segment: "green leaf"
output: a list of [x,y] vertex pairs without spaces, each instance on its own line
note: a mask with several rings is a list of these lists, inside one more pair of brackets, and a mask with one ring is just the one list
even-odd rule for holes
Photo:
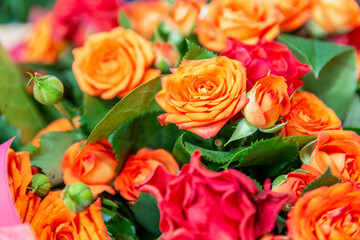
[[348,128],[344,128],[344,130],[347,130],[355,132],[356,134],[360,136],[360,128],[352,128],[346,127]]
[[161,86],[160,77],[143,84],[135,89],[119,101],[107,114],[103,119],[99,122],[91,133],[85,144],[93,143],[98,141],[104,139],[108,138],[120,125],[133,120],[143,114],[162,111],[158,105],[155,100],[155,96],[157,92],[161,90]]
[[299,155],[300,158],[303,163],[308,164],[310,163],[310,158],[313,150],[316,143],[316,140],[310,142],[302,148]]
[[0,111],[2,115],[4,115],[8,123],[13,126],[21,132],[20,136],[21,142],[27,142],[31,141],[38,131],[45,127],[46,123],[43,118],[40,112],[37,108],[32,97],[27,94],[25,90],[25,85],[21,74],[14,63],[13,64],[5,51],[0,44]]
[[174,147],[172,151],[172,154],[175,158],[179,164],[181,166],[187,163],[189,163],[190,159],[190,155],[188,151],[185,148],[185,146],[183,140],[184,134],[180,135],[175,143]]
[[312,67],[312,71],[301,79],[305,82],[305,86],[302,89],[313,93],[321,99],[328,107],[332,108],[341,119],[343,119],[349,109],[355,93],[357,85],[356,55],[354,49],[349,46],[341,46],[330,43],[312,39],[306,39],[289,35],[283,34],[276,39],[288,46],[301,62],[308,64]]
[[201,155],[204,159],[208,160],[208,161],[216,163],[221,164],[227,163],[229,161],[234,157],[235,153],[229,152],[218,151],[210,150],[200,147],[199,147],[187,142],[185,142],[185,148],[187,152],[191,155],[195,150],[200,150],[202,154]]
[[69,131],[67,132],[51,132],[43,135],[40,139],[40,148],[31,159],[31,165],[39,167],[46,174],[50,181],[52,187],[57,185],[63,182],[61,165],[65,151],[73,144],[82,140],[82,135],[75,131]]
[[273,125],[272,127],[266,128],[259,128],[259,130],[265,133],[273,133],[277,132],[283,128],[288,122],[288,119],[286,122]]
[[145,193],[141,192],[138,199],[133,206],[132,204],[131,209],[133,211],[135,218],[140,225],[150,232],[160,236],[161,233],[159,229],[160,214],[157,205],[157,201],[155,197],[148,193]]
[[286,181],[287,177],[287,174],[283,175],[281,175],[275,178],[272,183],[272,189],[273,189],[279,186]]
[[217,54],[206,49],[188,40],[186,40],[186,42],[188,46],[188,52],[185,54],[184,59],[192,60],[196,60],[212,58],[217,56]]
[[228,163],[223,166],[226,170],[229,166],[238,167],[252,167],[256,166],[256,170],[262,172],[264,176],[273,177],[278,175],[295,160],[299,153],[298,149],[299,149],[298,145],[294,143],[287,142],[280,136],[272,138],[258,141],[254,143],[249,147],[237,153]]
[[86,94],[84,94],[84,112],[82,116],[81,123],[86,125],[90,131],[94,129],[95,127],[111,109],[116,104],[115,102],[116,100],[105,101],[97,97],[90,96]]
[[[19,134],[19,131],[12,126],[9,125],[6,121],[5,117],[2,115],[0,115],[0,143],[2,143]],[[19,138],[17,136],[13,141],[10,147],[16,151],[18,151],[22,146],[22,144]]]
[[358,94],[356,94],[351,104],[351,106],[342,124],[344,128],[350,128],[348,127],[355,128],[360,128],[360,98]]
[[240,121],[236,127],[236,128],[234,132],[229,140],[225,145],[225,146],[229,144],[230,142],[234,141],[247,137],[251,135],[257,131],[257,128],[246,120],[246,118],[244,118],[240,120]]
[[118,17],[119,25],[120,25],[125,29],[130,29],[132,28],[131,23],[131,22],[128,16],[124,11],[120,11],[120,13]]
[[120,126],[109,138],[113,148],[119,160],[119,167],[120,169],[123,163],[131,152],[135,152],[144,147],[154,149],[159,149],[161,148],[171,152],[177,139],[182,133],[176,125],[170,124],[162,127],[156,117],[161,113],[152,113],[142,116],[141,116],[128,123],[120,125]]
[[299,135],[301,136],[297,136],[285,137],[283,138],[285,142],[294,143],[296,143],[299,147],[299,149],[303,148],[304,146],[313,141],[316,140],[316,136]]
[[329,187],[335,184],[340,183],[341,183],[341,180],[337,177],[331,174],[331,171],[329,166],[327,170],[323,175],[322,175],[314,180],[308,184],[306,188],[303,190],[302,195],[303,195],[307,192],[323,186],[327,186]]

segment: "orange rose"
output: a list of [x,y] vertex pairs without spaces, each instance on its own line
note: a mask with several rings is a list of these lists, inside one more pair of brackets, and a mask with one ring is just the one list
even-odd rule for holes
[[360,185],[360,137],[355,132],[338,130],[339,131],[326,131],[318,133],[316,144],[311,155],[309,165],[303,163],[302,168],[315,175],[320,175],[326,172],[327,168],[330,167],[332,173],[340,178],[344,181],[353,181]]
[[278,121],[279,117],[283,116],[289,112],[290,108],[290,102],[289,97],[287,91],[287,86],[285,78],[277,76],[267,76],[257,81],[257,82],[253,89],[249,92],[248,96],[250,100],[248,104],[245,107],[243,111],[245,118],[252,124],[257,127],[268,128],[274,125]]
[[282,22],[280,26],[281,30],[287,31],[291,31],[295,30],[305,24],[311,17],[311,12],[312,0],[273,0],[275,5],[285,17],[284,21]]
[[175,175],[179,168],[178,164],[171,154],[164,150],[163,149],[153,150],[146,148],[141,148],[136,154],[129,157],[126,162],[120,173],[115,180],[115,189],[120,191],[121,196],[130,201],[134,201],[137,200],[140,193],[139,191],[133,188],[141,183],[155,170],[158,165],[162,165],[169,171]]
[[[73,129],[73,127],[69,121],[68,119],[64,118],[60,119],[58,119],[50,123],[43,129],[38,132],[31,142],[32,145],[36,147],[39,147],[40,145],[40,140],[41,136],[47,133],[51,132],[55,132],[62,131],[62,132],[69,131]],[[76,127],[80,127],[80,123],[76,122],[81,118],[78,116],[73,119],[73,122]]]
[[30,222],[32,219],[37,209],[40,202],[41,198],[37,196],[27,189],[28,185],[31,183],[33,176],[31,172],[30,160],[30,156],[28,152],[22,152],[16,153],[11,149],[9,149],[7,162],[8,168],[8,176],[10,187],[10,193],[15,202],[15,206],[18,212],[21,222]]
[[204,138],[214,137],[226,123],[230,119],[242,109],[248,101],[246,94],[246,71],[241,62],[224,57],[215,57],[215,58],[200,60],[184,60],[179,67],[173,74],[166,76],[162,78],[162,90],[157,94],[155,98],[157,102],[167,113],[163,114],[158,117],[159,121],[163,124],[174,123],[181,129],[185,129],[194,133]]
[[172,20],[176,23],[179,28],[180,31],[182,35],[188,36],[192,31],[195,26],[197,20],[202,6],[204,4],[197,0],[177,0],[174,5],[172,11],[171,16]]
[[161,60],[165,60],[167,64],[171,67],[174,67],[178,65],[180,58],[179,52],[170,44],[165,42],[156,42],[155,45],[155,53],[156,55],[155,66],[159,64]]
[[290,197],[288,204],[292,207],[301,195],[304,188],[305,189],[307,185],[308,184],[313,181],[316,177],[313,175],[309,173],[294,172],[288,174],[286,180],[282,183],[279,185],[274,187],[272,190],[274,192],[284,193],[289,195]]
[[352,182],[336,184],[330,187],[321,187],[306,193],[298,200],[293,209],[289,212],[286,224],[288,228],[290,239],[299,240],[315,240],[319,239],[336,240],[345,239],[343,240],[360,239],[360,211],[360,189]]
[[31,31],[31,35],[27,38],[23,44],[19,58],[20,62],[33,62],[45,64],[50,64],[54,63],[57,59],[60,53],[65,49],[67,44],[63,41],[55,41],[52,37],[52,15],[48,14],[43,17],[37,22],[36,22]]
[[103,99],[111,99],[117,97],[123,97],[132,90],[141,84],[159,75],[161,71],[150,68],[154,60],[154,54],[152,48],[152,43],[143,38],[132,30],[127,30],[119,27],[108,32],[104,32],[93,34],[87,39],[83,47],[74,49],[73,53],[75,59],[73,65],[73,71],[75,76],[82,91],[92,96],[99,96]]
[[280,32],[279,24],[283,21],[283,16],[271,2],[267,0],[250,0],[246,1],[240,0],[214,0],[209,3],[208,11],[204,19],[199,21],[196,30],[200,43],[207,48],[214,51],[220,52],[226,50],[226,38],[234,38],[246,44],[256,44],[260,39],[273,40]]
[[170,12],[172,6],[165,1],[159,0],[144,0],[140,1],[134,1],[126,5],[124,9],[125,12],[128,16],[130,20],[132,29],[134,29],[138,33],[149,40],[161,22],[168,19]]
[[62,191],[57,191],[55,192],[50,192],[42,201],[31,223],[34,232],[39,240],[73,239],[84,240],[111,240],[107,233],[107,229],[103,221],[101,213],[101,203],[99,199],[86,210],[76,214],[67,209],[63,201],[60,196]]
[[297,91],[291,99],[291,103],[290,112],[282,118],[282,122],[286,122],[288,119],[288,123],[280,130],[284,137],[290,136],[305,135],[316,135],[318,132],[326,130],[338,130],[342,129],[340,120],[332,109],[328,108],[322,101],[313,94],[308,92],[303,92]]
[[289,240],[289,237],[281,235],[278,235],[268,234],[264,236],[259,240]]
[[313,0],[312,15],[313,20],[323,28],[329,33],[336,31],[350,30],[360,25],[360,9],[358,3],[354,0]]
[[102,140],[92,144],[85,145],[80,154],[78,154],[85,140],[74,144],[65,152],[62,164],[62,169],[64,181],[67,186],[79,182],[81,182],[88,185],[95,196],[103,191],[106,191],[111,194],[115,194],[114,190],[110,185],[115,177],[116,175],[115,170],[117,166],[117,161],[110,143],[106,140]]

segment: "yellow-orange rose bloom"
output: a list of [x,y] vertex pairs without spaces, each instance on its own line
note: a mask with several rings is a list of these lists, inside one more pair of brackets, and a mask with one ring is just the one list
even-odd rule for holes
[[79,155],[81,147],[85,142],[85,140],[74,144],[65,152],[62,164],[62,169],[64,181],[67,186],[79,182],[81,182],[88,185],[95,196],[103,191],[106,191],[111,194],[115,194],[114,190],[110,185],[116,176],[115,170],[117,166],[117,161],[110,143],[106,140],[102,140],[95,143],[85,145]]
[[96,33],[89,36],[83,47],[77,48],[73,50],[74,58],[73,67],[73,72],[82,91],[92,96],[99,96],[103,99],[111,99],[117,97],[123,97],[132,90],[141,84],[159,75],[161,71],[150,68],[154,60],[154,53],[152,47],[152,43],[148,41],[133,31],[119,27],[107,32]]
[[55,240],[59,239],[76,240],[111,240],[107,233],[107,229],[102,218],[101,211],[101,203],[99,199],[86,210],[79,213],[74,213],[67,209],[63,201],[60,196],[62,191],[57,191],[55,192],[50,192],[42,201],[31,223],[34,232],[39,240]]
[[11,149],[9,149],[7,159],[7,163],[8,179],[10,187],[10,193],[15,203],[15,206],[18,212],[20,220],[27,223],[31,221],[37,209],[40,202],[41,198],[37,196],[27,189],[28,185],[31,183],[33,176],[31,170],[30,160],[30,156],[28,152],[20,152],[16,153]]
[[198,22],[196,30],[200,43],[207,48],[213,51],[220,52],[226,49],[226,38],[234,38],[246,44],[256,44],[260,39],[273,40],[280,32],[279,24],[283,21],[283,16],[275,6],[269,0],[214,0],[210,2],[206,16]]
[[303,163],[302,167],[311,173],[318,176],[326,172],[327,168],[330,167],[332,173],[340,178],[344,181],[353,181],[360,185],[360,137],[355,132],[339,130],[337,131],[326,131],[318,133],[316,144],[310,157],[309,165]]
[[248,93],[249,103],[245,107],[243,111],[245,118],[252,124],[257,127],[268,128],[274,125],[278,121],[279,117],[283,116],[289,112],[290,108],[290,102],[289,97],[287,91],[287,86],[285,78],[277,76],[267,76],[257,81],[257,82],[253,89]]
[[347,182],[349,183],[341,183],[328,187],[327,186],[321,187],[306,193],[297,201],[293,209],[289,212],[286,224],[288,228],[290,239],[299,240],[316,240],[320,239],[325,240],[354,240],[360,238],[360,189],[353,183]]
[[342,130],[341,121],[333,110],[325,105],[320,99],[310,92],[306,92],[296,91],[292,97],[290,103],[290,112],[282,118],[282,122],[289,122],[280,130],[284,137],[290,136],[305,135],[312,135],[314,136],[321,131],[330,130]]
[[171,16],[172,20],[176,23],[179,28],[180,31],[182,35],[188,36],[192,31],[195,26],[203,4],[200,1],[196,0],[177,0],[172,10]]
[[33,62],[45,64],[51,64],[55,62],[60,54],[66,47],[66,42],[62,40],[58,41],[53,39],[52,34],[52,15],[48,14],[43,17],[36,23],[32,29],[30,36],[25,40],[23,48],[20,57],[20,62]]
[[127,4],[124,9],[125,12],[128,16],[130,20],[132,29],[147,39],[150,39],[153,34],[162,21],[168,22],[170,12],[171,8],[171,5],[165,1],[161,0],[137,0],[139,1],[134,1]]
[[312,12],[312,16],[313,20],[329,33],[333,33],[335,31],[350,30],[360,25],[360,8],[358,4],[355,0],[313,0]]
[[215,57],[215,58],[199,60],[184,60],[179,67],[173,74],[166,76],[162,78],[162,89],[155,97],[157,102],[167,113],[163,114],[158,117],[159,121],[163,124],[174,123],[181,129],[185,129],[198,135],[206,139],[215,136],[226,123],[231,118],[241,110],[245,106],[248,101],[246,94],[246,71],[241,62],[224,57]]
[[281,24],[280,26],[281,30],[286,31],[291,31],[295,30],[305,24],[311,17],[311,12],[312,0],[273,0],[275,5],[280,11],[284,16],[284,20]]
[[135,155],[131,155],[127,160],[125,164],[120,173],[115,180],[114,186],[116,190],[120,191],[121,196],[130,201],[134,201],[138,199],[140,192],[134,188],[136,186],[142,183],[147,177],[151,175],[158,165],[163,165],[170,173],[176,174],[179,168],[178,164],[171,154],[166,151],[162,149],[153,150],[146,148],[141,148]]

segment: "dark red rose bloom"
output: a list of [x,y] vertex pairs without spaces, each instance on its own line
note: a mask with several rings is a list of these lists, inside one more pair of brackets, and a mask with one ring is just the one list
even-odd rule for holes
[[236,170],[232,169],[226,170],[222,172],[213,172],[202,166],[200,161],[201,155],[201,151],[195,151],[192,156],[190,163],[183,166],[178,176],[171,173],[162,166],[159,165],[150,177],[137,187],[141,191],[153,194],[157,199],[161,217],[160,224],[160,229],[163,233],[162,240],[191,240],[224,240],[243,239],[252,240],[272,230],[275,225],[275,221],[278,214],[284,204],[288,199],[288,195],[272,192],[270,190],[270,180],[265,181],[264,192],[260,193],[258,188],[252,180],[245,175]]
[[286,79],[286,83],[288,86],[288,94],[290,95],[297,89],[305,84],[299,79],[311,70],[310,66],[300,63],[297,59],[286,46],[280,43],[272,41],[262,41],[255,45],[246,45],[234,39],[228,39],[228,49],[221,53],[221,55],[237,60],[243,63],[247,70],[247,76],[248,80],[247,85],[247,89],[250,90],[258,80],[266,76],[270,73],[271,75],[282,76]]
[[54,24],[54,39],[62,39],[66,38],[78,46],[82,46],[85,40],[88,35],[95,32],[108,31],[117,26],[118,26],[117,19],[119,7],[122,0],[57,0],[53,8]]

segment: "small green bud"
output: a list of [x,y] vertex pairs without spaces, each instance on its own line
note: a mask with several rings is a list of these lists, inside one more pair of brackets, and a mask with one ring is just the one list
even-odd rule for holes
[[35,174],[32,179],[31,183],[29,184],[28,189],[32,190],[33,193],[40,197],[45,197],[48,193],[50,190],[50,185],[51,187],[49,180],[47,176],[43,174]]
[[86,184],[80,183],[76,183],[71,185],[66,186],[61,195],[66,207],[71,211],[77,213],[78,213],[85,210],[91,205],[93,201],[93,197],[92,193],[90,189]]
[[35,73],[34,77],[33,75],[29,73],[31,76],[30,82],[32,80],[34,81],[33,94],[35,99],[39,102],[45,105],[52,105],[57,103],[62,99],[63,95],[64,89],[63,85],[59,79],[54,76],[50,75],[47,75],[41,76],[37,73]]

